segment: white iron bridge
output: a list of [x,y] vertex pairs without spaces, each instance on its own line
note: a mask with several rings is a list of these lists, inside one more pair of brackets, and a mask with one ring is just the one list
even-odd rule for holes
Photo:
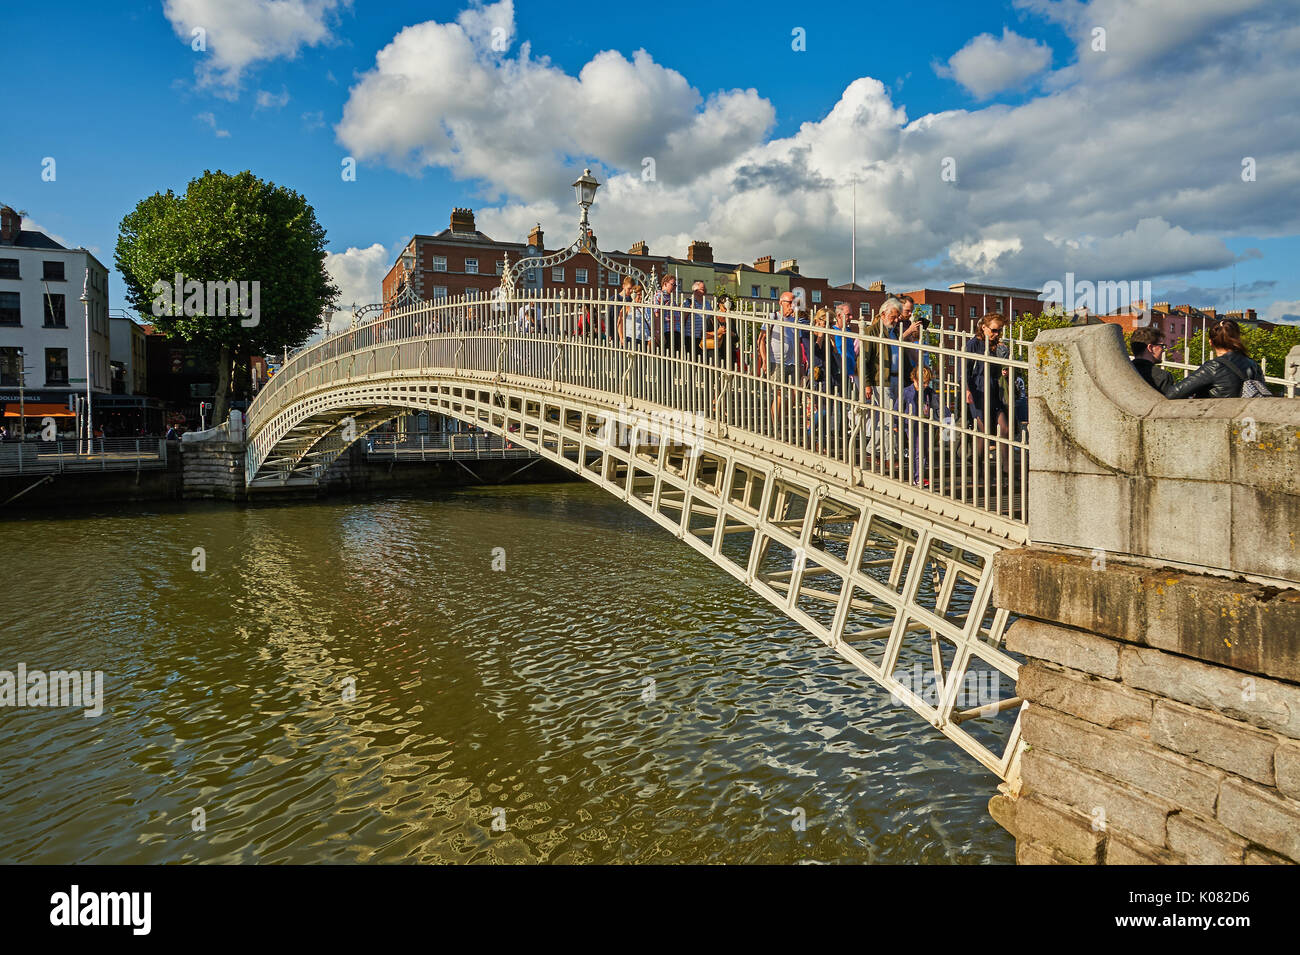
[[[423,410],[453,417],[562,465],[635,508],[784,612],[1004,780],[1018,777],[1021,700],[1014,695],[1019,663],[1002,646],[1009,615],[991,605],[993,555],[1027,543],[1027,425],[1020,399],[1029,376],[1022,346],[972,353],[969,333],[930,329],[901,342],[881,326],[840,328],[815,316],[782,317],[779,311],[721,310],[710,300],[622,300],[610,295],[519,292],[507,284],[495,300],[450,298],[380,312],[377,318],[298,351],[263,389],[248,410],[247,482],[252,489],[316,483],[348,445],[400,415]],[[986,390],[968,394],[971,381],[983,378]],[[905,389],[914,368],[922,387]]]

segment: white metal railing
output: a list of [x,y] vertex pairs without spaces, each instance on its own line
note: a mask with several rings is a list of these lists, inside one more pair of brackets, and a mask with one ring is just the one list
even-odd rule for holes
[[[924,492],[1024,523],[1027,487],[1026,361],[966,350],[984,345],[960,330],[930,329],[918,341],[889,338],[878,324],[858,332],[855,316],[847,329],[814,327],[807,318],[782,319],[774,307],[725,311],[678,296],[664,302],[624,301],[602,290],[584,294],[522,290],[500,300],[455,297],[396,310],[298,351],[263,388],[249,409],[249,474],[254,474],[284,432],[271,424],[291,404],[324,388],[386,376],[441,373],[492,381],[520,378],[597,393],[611,410],[634,404],[680,415],[683,428],[712,424],[747,434],[805,457],[834,459],[863,474],[914,485]],[[929,389],[907,388],[906,368],[928,366],[932,376]],[[971,386],[979,374],[993,385],[978,393]]]
[[39,474],[97,470],[102,471],[165,467],[167,460],[167,441],[157,438],[103,438],[63,441],[7,441],[0,444],[0,474]]

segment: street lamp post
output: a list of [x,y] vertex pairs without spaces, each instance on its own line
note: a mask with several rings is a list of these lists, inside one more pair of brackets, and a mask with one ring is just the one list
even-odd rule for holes
[[93,435],[91,395],[90,332],[88,283],[89,271],[87,266],[83,280],[83,288],[80,298],[83,308],[83,313],[85,321],[85,346],[86,398],[85,425],[86,449],[88,453],[93,451]]

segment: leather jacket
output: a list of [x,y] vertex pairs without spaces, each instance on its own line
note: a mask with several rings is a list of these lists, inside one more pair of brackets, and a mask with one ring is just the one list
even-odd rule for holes
[[1151,358],[1134,358],[1132,362],[1134,368],[1148,384],[1168,397],[1176,384],[1171,373],[1157,364]]
[[1263,376],[1257,364],[1246,356],[1237,352],[1229,352],[1211,359],[1189,374],[1167,393],[1167,397],[1173,399],[1192,397],[1209,397],[1213,398],[1240,397],[1244,381],[1251,378],[1263,380]]

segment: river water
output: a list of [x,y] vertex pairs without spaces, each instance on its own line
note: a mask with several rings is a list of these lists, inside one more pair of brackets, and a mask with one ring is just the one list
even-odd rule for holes
[[0,670],[102,670],[104,713],[88,719],[80,708],[0,707],[0,862],[82,863],[249,862],[448,862],[1011,863],[1014,841],[986,814],[997,780],[916,716],[735,580],[606,493],[583,483],[440,490],[273,505],[169,505],[29,516],[0,523],[5,598],[0,607]]

